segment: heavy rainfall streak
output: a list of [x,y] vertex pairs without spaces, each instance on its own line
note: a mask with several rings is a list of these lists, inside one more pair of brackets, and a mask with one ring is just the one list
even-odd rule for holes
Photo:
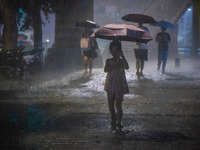
[[0,0],[0,125],[0,150],[7,150],[80,150],[113,150],[117,149],[130,150],[136,149],[145,150],[196,150],[200,149],[200,47],[200,0],[194,0],[83,0]]

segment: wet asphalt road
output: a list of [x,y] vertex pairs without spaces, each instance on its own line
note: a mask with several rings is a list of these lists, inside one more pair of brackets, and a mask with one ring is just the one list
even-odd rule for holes
[[[127,150],[196,150],[200,150],[200,77],[191,77],[173,73],[166,74],[164,80],[154,80],[150,78],[143,78],[139,79],[135,78],[129,81],[130,95],[125,98],[123,103],[124,115],[122,123],[126,134],[122,136],[116,134],[110,130],[110,117],[107,106],[107,102],[105,92],[92,89],[87,89],[83,90],[91,80],[98,76],[98,71],[92,78],[88,77],[77,76],[72,78],[64,77],[61,75],[54,75],[44,81],[44,74],[37,77],[27,78],[21,81],[8,81],[2,80],[0,86],[0,122],[1,150],[51,150],[84,149],[91,150],[95,149],[100,150],[120,149]],[[89,96],[83,94],[88,92],[90,92]],[[80,95],[81,91],[83,95]]]

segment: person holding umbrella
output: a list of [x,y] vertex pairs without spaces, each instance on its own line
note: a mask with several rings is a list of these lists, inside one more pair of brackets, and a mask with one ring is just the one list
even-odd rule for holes
[[[107,93],[108,102],[109,110],[111,114],[111,128],[115,131],[120,134],[123,134],[122,127],[121,123],[123,114],[122,106],[123,98],[124,94],[130,93],[129,92],[125,74],[125,70],[129,69],[129,66],[125,58],[121,49],[121,42],[117,41],[112,41],[109,48],[110,50],[110,52],[113,57],[106,60],[106,64],[104,68],[104,70],[107,74],[104,89]],[[115,111],[115,105],[116,106],[117,114]]]
[[[105,65],[104,70],[107,74],[104,89],[107,93],[108,104],[109,110],[111,114],[111,128],[116,131],[116,133],[122,134],[123,135],[122,127],[121,123],[123,115],[122,104],[124,98],[124,94],[130,93],[129,92],[129,90],[126,79],[125,70],[129,69],[129,66],[125,58],[122,50],[121,41],[140,42],[144,42],[146,43],[152,40],[152,38],[149,34],[149,33],[139,28],[132,25],[122,24],[108,24],[101,27],[94,32],[91,36],[92,37],[100,38],[101,39],[112,40],[109,47],[111,55],[113,56],[112,58],[108,58]],[[115,111],[116,108],[116,113]]]
[[[134,50],[136,59],[136,75],[139,77],[143,76],[144,62],[148,60],[148,46],[146,42],[136,42],[134,46]],[[128,14],[122,17],[122,19],[126,21],[135,22],[139,24],[139,28],[144,30],[149,33],[149,29],[147,27],[143,26],[143,23],[148,23],[146,24],[154,23],[156,22],[154,18],[150,16],[142,14]]]
[[170,43],[171,39],[169,34],[166,32],[164,31],[166,31],[166,27],[161,27],[161,32],[157,33],[156,38],[156,42],[158,42],[158,65],[157,70],[160,70],[161,63],[162,61],[162,73],[165,73],[165,68],[167,60],[168,54],[168,43]]
[[85,21],[76,22],[75,26],[85,28],[85,34],[84,32],[80,41],[80,45],[81,51],[83,55],[84,65],[84,71],[83,75],[86,76],[88,73],[87,69],[89,65],[89,76],[92,76],[92,69],[93,63],[93,59],[97,57],[97,54],[96,49],[98,49],[98,45],[95,38],[91,38],[89,32],[86,30],[90,29],[89,30],[93,28],[99,28],[99,25],[97,23],[90,20],[83,20]]
[[95,38],[91,38],[90,35],[91,34],[85,33],[84,32],[80,42],[81,51],[83,56],[84,62],[84,70],[83,74],[85,77],[88,73],[87,69],[89,65],[89,76],[92,76],[92,69],[93,63],[93,59],[97,57],[97,54],[96,49],[98,49],[98,45]]
[[[136,59],[136,74],[139,78],[140,76],[143,77],[144,61],[147,61],[148,59],[148,47],[147,43],[144,43],[136,42],[134,46],[134,50]],[[141,21],[140,20],[138,24],[140,25],[138,27],[148,32],[149,34],[149,29],[147,27],[143,26],[143,22]]]
[[166,31],[167,28],[172,29],[176,28],[175,27],[174,24],[171,23],[167,21],[163,20],[159,21],[154,22],[156,23],[150,24],[157,27],[159,27],[161,28],[161,32],[157,33],[156,38],[156,42],[158,42],[158,63],[157,70],[160,70],[161,64],[162,62],[162,73],[165,73],[165,69],[168,55],[168,44],[169,44],[171,40],[170,36]]

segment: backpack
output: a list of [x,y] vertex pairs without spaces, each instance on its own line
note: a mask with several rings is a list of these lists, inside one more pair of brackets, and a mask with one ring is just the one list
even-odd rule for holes
[[93,50],[98,49],[98,45],[96,39],[95,38],[91,38],[90,40],[91,42],[91,46],[90,44],[91,49],[95,49]]
[[81,48],[89,48],[90,46],[89,45],[90,39],[88,38],[81,38],[80,45]]

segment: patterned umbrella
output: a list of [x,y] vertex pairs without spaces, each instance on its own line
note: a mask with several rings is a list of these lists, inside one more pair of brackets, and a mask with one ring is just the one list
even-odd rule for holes
[[108,24],[102,27],[101,27],[94,32],[91,36],[92,37],[100,38],[102,39],[113,40],[128,41],[132,41],[146,43],[153,39],[152,38],[149,33],[144,30],[141,29],[137,27],[132,25],[122,24]]

